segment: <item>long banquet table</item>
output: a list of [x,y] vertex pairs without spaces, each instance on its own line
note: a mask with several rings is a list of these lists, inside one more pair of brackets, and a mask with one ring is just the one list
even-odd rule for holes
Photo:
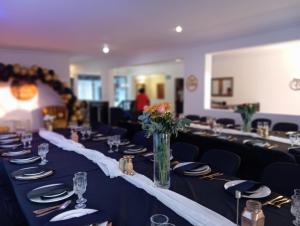
[[[18,181],[9,176],[12,171],[28,166],[11,164],[6,158],[3,162],[6,171],[8,175],[8,180],[14,191],[21,209],[27,221],[29,226],[39,226],[46,225],[52,217],[60,212],[56,212],[39,218],[35,217],[32,211],[41,208],[51,206],[51,204],[38,204],[30,202],[25,195],[31,190],[43,185],[62,182],[71,185],[74,173],[85,170],[88,174],[88,181],[87,192],[83,195],[88,199],[87,208],[91,208],[105,211],[115,226],[137,226],[150,225],[149,220],[150,216],[156,213],[161,213],[166,215],[170,218],[170,222],[174,223],[178,226],[192,225],[158,200],[144,191],[129,183],[120,177],[112,179],[106,176],[98,166],[83,156],[76,153],[63,150],[51,144],[49,153],[47,158],[50,162],[46,165],[56,172],[50,177],[34,181]],[[214,180],[205,180],[198,177],[188,177],[179,175],[171,172],[171,187],[170,189],[218,213],[234,222],[236,203],[234,197],[224,191],[224,181]],[[287,226],[292,225],[292,217],[290,213],[290,203],[279,209],[269,206],[263,207],[266,217],[266,226]],[[134,159],[134,167],[135,171],[151,178],[153,170],[151,162],[141,155],[137,155]],[[108,154],[108,148],[104,141],[83,141],[82,143],[85,147],[99,151],[112,158],[118,159],[123,155],[118,153]],[[35,134],[32,151],[37,155],[37,145],[46,141]],[[74,195],[72,198],[73,203],[66,210],[73,209],[76,198]],[[242,199],[240,209],[242,212],[246,200]],[[37,164],[28,164],[29,167]],[[227,176],[222,178],[233,179]]]

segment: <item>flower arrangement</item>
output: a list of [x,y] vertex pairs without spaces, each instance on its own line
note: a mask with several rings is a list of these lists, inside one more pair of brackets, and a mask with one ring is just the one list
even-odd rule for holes
[[249,132],[251,131],[251,127],[250,123],[253,116],[257,111],[258,109],[258,105],[256,104],[243,104],[241,105],[237,105],[235,112],[239,113],[241,116],[244,124],[243,127],[243,131]]
[[174,114],[171,111],[171,104],[169,103],[162,103],[158,104],[155,104],[151,106],[146,106],[144,109],[143,114],[138,117],[139,121],[141,121],[143,130],[147,131],[146,132],[146,136],[149,137],[155,133],[163,133],[172,135],[177,135],[179,131],[181,131],[185,129],[191,122],[189,119],[184,118],[180,119],[176,118]]
[[55,117],[55,116],[47,114],[43,117],[43,120],[46,127],[49,131],[52,131],[53,129],[53,124]]
[[139,119],[142,123],[142,127],[146,132],[146,136],[149,137],[153,134],[153,141],[154,163],[154,183],[157,187],[169,189],[170,185],[170,138],[172,134],[177,135],[179,131],[183,130],[190,124],[190,120],[185,118],[179,119],[175,117],[171,110],[171,105],[168,103],[162,103],[160,104],[156,104],[145,108],[142,115],[139,116]]

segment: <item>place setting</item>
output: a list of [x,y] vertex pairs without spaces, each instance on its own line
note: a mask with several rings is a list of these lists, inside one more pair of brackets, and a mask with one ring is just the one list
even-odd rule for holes
[[201,176],[209,174],[211,172],[211,168],[207,164],[199,162],[183,162],[173,161],[175,162],[171,162],[173,172],[174,172],[181,175],[190,176]]
[[244,144],[257,147],[271,149],[278,147],[278,145],[276,144],[271,144],[268,142],[264,140],[260,139],[247,139],[243,141],[243,145]]
[[[43,217],[52,214],[52,216],[49,221],[46,225],[52,226],[67,225],[65,224],[77,226],[88,225],[106,226],[110,225],[109,222],[109,218],[105,211],[101,210],[86,208],[87,199],[84,198],[83,195],[86,191],[87,187],[87,172],[78,172],[74,174],[73,181],[73,186],[65,183],[60,183],[50,184],[39,187],[32,190],[27,193],[27,197],[31,202],[44,204],[47,203],[64,202],[48,207],[34,210],[33,212],[37,218]],[[71,197],[75,194],[77,195],[77,199],[75,202],[75,209],[71,209],[69,208],[73,205]],[[53,212],[60,212],[59,214],[53,216]],[[60,211],[66,210],[64,209],[69,209],[63,212]]]
[[22,181],[29,180],[35,180],[48,177],[52,175],[54,172],[54,170],[43,166],[36,166],[32,167],[28,167],[17,170],[12,172],[11,175],[14,179],[19,180],[24,180]]

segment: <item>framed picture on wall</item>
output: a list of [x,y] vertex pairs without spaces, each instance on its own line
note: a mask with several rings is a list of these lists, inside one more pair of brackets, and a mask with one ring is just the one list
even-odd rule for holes
[[158,83],[157,86],[157,99],[164,99],[165,97],[165,87],[164,83]]
[[233,96],[233,78],[231,77],[222,77],[218,78],[212,78],[212,80],[211,95],[216,97],[219,96],[223,97],[225,96],[229,97]]

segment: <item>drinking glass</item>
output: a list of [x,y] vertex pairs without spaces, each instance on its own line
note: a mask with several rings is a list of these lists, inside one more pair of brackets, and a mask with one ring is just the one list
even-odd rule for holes
[[89,127],[86,127],[86,131],[87,139],[90,139],[91,137],[92,131],[91,127],[87,126]]
[[289,139],[292,147],[296,146],[298,142],[298,135],[295,133],[293,133],[289,135]]
[[166,215],[160,214],[154,214],[156,215],[152,215],[150,218],[151,226],[160,226],[164,224],[164,223],[168,223],[169,219]]
[[81,139],[83,140],[87,140],[86,135],[87,130],[86,127],[80,127],[80,132],[82,136]]
[[41,163],[40,161],[39,165],[44,165],[49,161],[46,158],[47,154],[49,151],[49,144],[47,143],[43,143],[39,145],[38,148],[38,154],[41,158]]
[[300,195],[300,189],[294,189],[294,195]]
[[86,206],[87,199],[83,198],[83,194],[85,193],[87,185],[87,173],[85,172],[78,172],[74,174],[73,181],[73,185],[74,193],[77,194],[78,198],[76,201],[77,204],[75,206],[76,209],[85,208]]
[[31,146],[32,137],[32,133],[27,132],[23,132],[21,135],[21,141],[23,145],[24,148],[30,148]]
[[215,124],[214,129],[213,130],[216,135],[221,135],[222,131],[222,125],[220,124]]
[[294,225],[299,226],[300,226],[300,195],[295,195],[295,194],[290,198],[292,198],[291,211],[292,215],[295,216],[295,220],[293,222]]
[[108,152],[109,153],[113,153],[112,147],[114,143],[114,138],[112,137],[108,137],[107,141],[107,145],[108,144],[110,148]]
[[116,146],[115,152],[118,152],[120,150],[118,149],[121,142],[121,136],[119,135],[115,135],[114,138],[114,143]]

